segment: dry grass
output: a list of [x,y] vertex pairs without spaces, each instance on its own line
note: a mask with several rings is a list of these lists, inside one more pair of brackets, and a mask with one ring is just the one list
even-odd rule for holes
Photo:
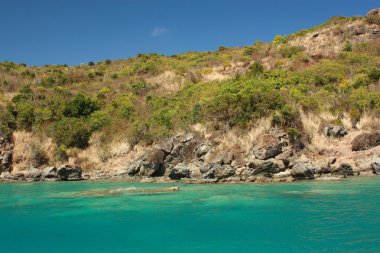
[[46,161],[51,163],[54,159],[53,155],[56,149],[56,145],[52,141],[52,139],[45,136],[39,136],[33,135],[33,133],[21,131],[17,131],[13,133],[14,141],[14,148],[13,152],[14,164],[14,171],[18,171],[28,169],[32,166],[36,166],[41,165],[41,159],[45,158],[48,160]]
[[358,123],[356,124],[356,128],[359,130],[367,130],[369,131],[380,130],[380,117],[376,117],[376,116],[368,114],[369,113],[364,113],[364,114],[360,119]]
[[351,130],[353,128],[352,121],[352,120],[348,113],[344,113],[342,119],[341,117],[341,121],[343,125],[347,130]]
[[219,147],[222,149],[230,149],[234,147],[240,147],[240,149],[246,153],[249,153],[257,140],[260,136],[266,133],[270,130],[271,126],[271,118],[263,118],[257,122],[256,126],[252,128],[247,132],[243,134],[242,133],[241,129],[233,129],[223,136],[220,143]]
[[330,116],[326,114],[317,115],[311,114],[307,114],[301,110],[300,115],[302,124],[305,132],[309,138],[310,142],[310,144],[308,148],[312,151],[319,153],[332,150],[333,146],[332,140],[327,137],[320,131],[320,127],[324,119],[334,118],[332,115]]
[[78,154],[78,158],[82,161],[86,161],[92,164],[100,164],[105,162],[111,158],[123,156],[129,153],[133,149],[126,138],[115,140],[108,143],[104,144],[104,136],[100,134],[93,134],[89,142],[89,147]]

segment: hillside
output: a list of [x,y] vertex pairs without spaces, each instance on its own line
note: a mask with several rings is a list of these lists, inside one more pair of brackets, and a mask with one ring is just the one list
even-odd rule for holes
[[[261,172],[265,172],[263,177],[273,179],[280,173],[283,180],[311,178],[302,166],[302,176],[290,171],[299,160],[318,171],[330,165],[328,173],[346,171],[344,166],[351,165],[350,171],[338,175],[364,174],[372,172],[372,161],[380,148],[372,144],[357,153],[352,150],[351,141],[365,131],[375,133],[380,127],[380,15],[374,11],[365,17],[335,17],[324,24],[286,36],[276,36],[272,42],[266,43],[258,41],[249,46],[234,48],[220,47],[216,52],[191,52],[169,56],[154,54],[140,54],[133,58],[84,64],[79,66],[51,65],[35,67],[7,62],[0,63],[0,126],[2,133],[2,165],[0,172],[10,171],[14,175],[22,173],[27,174],[30,168],[43,169],[49,165],[74,164],[81,166],[87,176],[92,178],[119,175],[148,177],[165,176],[172,178],[204,178],[214,164],[212,178],[249,178],[254,181]],[[286,158],[277,157],[288,153]]]

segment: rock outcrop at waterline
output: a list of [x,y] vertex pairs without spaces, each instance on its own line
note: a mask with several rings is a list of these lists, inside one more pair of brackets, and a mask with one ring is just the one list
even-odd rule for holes
[[81,167],[77,165],[66,164],[57,167],[53,166],[47,167],[43,169],[40,169],[32,167],[28,171],[24,172],[20,172],[13,174],[9,172],[2,173],[0,176],[0,179],[7,180],[14,180],[19,181],[23,180],[30,181],[76,181],[83,180]]
[[[181,180],[185,182],[206,183],[229,182],[286,182],[298,180],[326,180],[334,178],[334,180],[350,176],[367,175],[380,175],[380,155],[374,151],[365,151],[380,144],[377,139],[379,132],[363,133],[356,136],[352,142],[352,150],[357,150],[354,157],[342,157],[331,155],[318,155],[306,149],[302,150],[303,143],[299,140],[295,142],[282,130],[273,128],[257,138],[252,145],[249,152],[243,154],[239,148],[219,149],[217,143],[204,140],[190,133],[172,137],[146,148],[145,152],[138,158],[129,162],[123,169],[113,170],[92,171],[82,174],[82,169],[79,165],[68,164],[56,167],[52,166],[41,169],[31,168],[27,171],[12,174],[10,170],[2,172],[0,179],[5,180],[52,181],[73,181],[85,179],[115,179],[153,181],[166,181]],[[347,130],[337,126],[329,126],[321,131],[330,138],[340,138],[347,135]]]

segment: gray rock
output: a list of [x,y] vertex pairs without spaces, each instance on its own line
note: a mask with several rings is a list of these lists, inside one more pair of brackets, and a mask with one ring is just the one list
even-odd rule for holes
[[314,179],[314,172],[313,168],[310,168],[307,163],[296,163],[291,170],[291,176],[292,176],[296,179],[301,180]]
[[12,152],[10,151],[5,151],[1,153],[0,158],[0,173],[3,172],[9,172],[11,171],[12,161]]
[[178,164],[171,170],[169,174],[169,178],[173,180],[178,180],[184,178],[190,178],[190,172],[189,168],[185,165],[181,163],[179,164]]
[[44,179],[49,179],[56,178],[58,177],[57,168],[54,166],[50,166],[52,167],[46,167],[42,172],[41,178],[42,177]]
[[204,156],[211,150],[211,146],[209,145],[205,145],[203,144],[197,148],[196,152],[196,156],[199,158]]
[[139,175],[149,177],[160,176],[164,174],[163,167],[165,157],[165,153],[162,150],[158,149],[150,149],[142,158],[138,159],[142,161],[137,163],[140,164],[139,171]]
[[127,172],[128,176],[135,176],[138,172],[139,174],[140,169],[142,165],[142,161],[140,160],[136,161],[134,161],[129,164],[127,168]]
[[380,131],[375,131],[377,132],[365,133],[361,134],[355,137],[351,143],[352,147],[352,151],[360,151],[369,149],[376,146],[380,145]]
[[0,179],[7,180],[13,180],[14,178],[10,172],[6,171],[4,173],[3,171],[0,175]]
[[347,163],[342,163],[337,169],[335,173],[335,174],[339,174],[345,176],[353,176],[354,174],[353,169],[351,165]]
[[374,154],[372,160],[372,167],[373,171],[375,174],[380,175],[380,158],[378,154]]
[[80,166],[76,165],[67,164],[61,166],[57,168],[58,179],[62,181],[75,181],[82,180],[82,170]]
[[14,177],[15,180],[25,180],[25,176],[24,173],[20,172],[19,172],[15,174]]
[[285,144],[279,140],[275,135],[269,134],[267,134],[260,137],[257,144],[253,147],[253,154],[257,159],[266,160],[274,157],[282,153],[282,148]]
[[33,168],[33,167],[29,169],[27,178],[33,179],[35,180],[39,180],[41,178],[42,172],[42,171],[36,168]]
[[324,134],[325,135],[332,138],[339,138],[343,137],[348,134],[347,130],[342,126],[336,125],[327,125],[329,126],[325,126],[323,130]]
[[223,165],[223,166],[219,164],[215,164],[213,167],[214,170],[215,168],[215,172],[214,174],[215,178],[220,179],[222,179],[233,176],[235,174],[235,170],[229,165]]

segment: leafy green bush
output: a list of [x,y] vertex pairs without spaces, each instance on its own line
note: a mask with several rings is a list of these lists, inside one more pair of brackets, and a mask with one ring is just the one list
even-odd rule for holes
[[281,47],[279,50],[280,55],[285,58],[290,58],[295,55],[303,51],[301,47],[297,46],[283,46],[285,47]]
[[353,48],[351,42],[347,41],[346,41],[344,45],[342,50],[345,52],[352,52]]
[[74,98],[68,101],[63,112],[63,115],[67,117],[75,117],[77,118],[82,117],[86,117],[90,115],[95,111],[99,109],[99,107],[96,101],[94,101],[90,98],[86,97],[85,96],[81,94],[77,94]]
[[264,69],[263,65],[257,62],[254,62],[249,68],[248,75],[251,75],[257,77],[261,75],[262,73],[263,75]]
[[76,118],[62,118],[61,120],[53,123],[49,128],[50,135],[54,141],[58,145],[63,145],[67,147],[73,147],[84,148],[88,146],[88,142],[91,135],[91,130],[88,123],[82,119]]
[[375,82],[379,81],[380,77],[380,69],[378,68],[373,68],[369,71],[368,76],[371,82]]

